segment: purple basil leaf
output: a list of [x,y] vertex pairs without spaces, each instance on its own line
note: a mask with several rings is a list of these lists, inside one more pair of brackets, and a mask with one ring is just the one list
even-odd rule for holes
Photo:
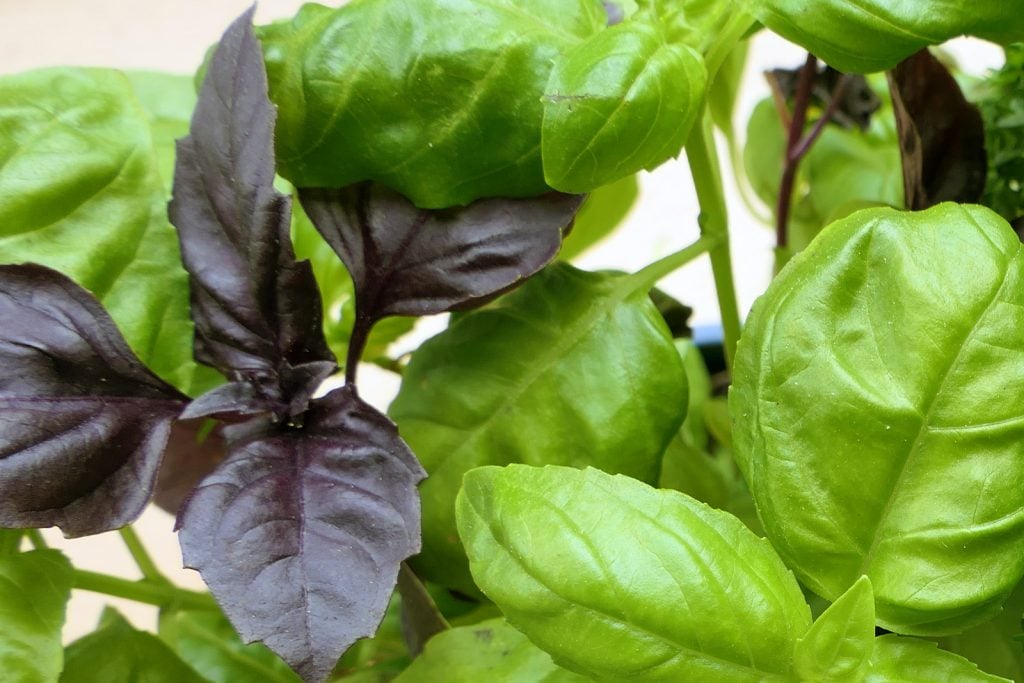
[[910,210],[921,210],[945,201],[972,203],[979,200],[984,190],[988,165],[983,121],[979,108],[967,101],[955,79],[946,67],[925,49],[900,62],[888,75],[900,141],[904,175],[905,203]]
[[[212,58],[198,98],[189,136],[178,141],[173,195],[169,217],[178,230],[184,264],[190,275],[192,315],[196,325],[195,358],[224,372],[232,381],[248,384],[259,393],[250,412],[272,405],[278,416],[300,414],[318,384],[337,367],[323,336],[319,292],[308,262],[296,262],[290,239],[290,200],[273,189],[275,166],[273,139],[276,111],[269,100],[261,48],[252,31],[252,8],[228,28]],[[206,398],[189,416],[239,412],[236,400],[241,391]]]
[[171,515],[177,515],[182,505],[197,485],[225,459],[225,445],[221,425],[213,424],[207,420],[179,420],[173,425],[154,489],[153,502]]
[[171,426],[188,399],[151,372],[138,360],[96,298],[60,273],[37,265],[0,266],[0,414],[0,526],[20,528],[58,526],[70,537],[88,535],[121,527],[138,517],[149,499]]
[[227,429],[228,457],[195,491],[179,516],[180,538],[186,565],[198,570],[245,641],[263,641],[308,681],[324,681],[342,653],[358,639],[373,635],[388,605],[401,561],[420,550],[418,482],[426,475],[390,420],[360,400],[351,385],[311,402],[301,429],[259,421]]
[[300,200],[310,219],[347,266],[355,285],[357,318],[350,348],[349,372],[362,349],[366,334],[375,322],[388,316],[417,316],[475,307],[516,285],[545,266],[555,256],[584,196],[553,193],[526,199],[483,199],[461,208],[438,210],[419,209],[403,196],[380,185],[366,182],[339,189],[305,188],[299,190]]

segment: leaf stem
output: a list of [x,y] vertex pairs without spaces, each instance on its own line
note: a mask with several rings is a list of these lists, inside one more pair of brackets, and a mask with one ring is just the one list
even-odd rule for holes
[[649,289],[666,276],[706,253],[716,246],[717,240],[707,236],[702,236],[697,241],[678,251],[672,253],[648,265],[628,277],[635,283],[635,289],[645,288]]
[[727,366],[731,369],[741,328],[737,299],[733,278],[728,229],[728,215],[709,113],[705,112],[703,123],[695,126],[686,145],[687,158],[691,171],[700,208],[699,224],[704,237],[714,240],[714,244],[709,252],[721,317]]
[[811,53],[800,72],[794,102],[794,109],[790,120],[782,175],[776,209],[776,234],[777,256],[776,271],[785,263],[789,258],[788,230],[794,187],[800,163],[818,139],[835,112],[850,80],[848,74],[843,74],[836,83],[823,113],[808,133],[804,134],[814,79],[817,73],[818,59]]
[[74,573],[74,588],[127,599],[160,607],[176,606],[197,609],[216,609],[216,603],[210,595],[176,587],[164,581],[154,582],[146,579],[135,581],[75,568]]
[[705,56],[705,62],[707,69],[709,83],[713,81],[717,73],[728,56],[755,23],[754,17],[744,11],[740,10],[732,14],[720,31],[714,35],[712,44],[707,50]]
[[145,579],[157,583],[165,583],[170,584],[170,582],[157,567],[152,558],[147,551],[131,525],[120,528],[119,532],[129,552]]
[[24,532],[26,537],[28,538],[34,549],[41,550],[48,549],[49,547],[39,529],[26,529]]

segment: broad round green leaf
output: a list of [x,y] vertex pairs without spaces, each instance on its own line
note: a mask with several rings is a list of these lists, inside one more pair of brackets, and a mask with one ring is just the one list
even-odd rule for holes
[[873,593],[868,577],[861,577],[852,587],[823,612],[805,636],[798,640],[796,648],[796,670],[803,681],[833,681],[839,683],[861,680],[867,671],[875,640],[875,619]]
[[276,655],[261,643],[244,644],[223,614],[216,610],[198,611],[175,610],[163,612],[160,617],[159,637],[185,661],[211,683],[300,683],[299,677]]
[[404,672],[395,679],[395,683],[472,683],[490,681],[505,683],[582,683],[589,680],[556,665],[548,654],[534,645],[519,631],[512,627],[501,617],[471,625],[448,630],[437,635],[428,642],[424,651]]
[[549,185],[564,192],[585,192],[641,170],[650,170],[679,154],[704,103],[707,75],[702,56],[685,44],[667,42],[662,30],[648,24],[630,21],[597,33],[556,62],[544,94],[542,153],[545,179]]
[[151,683],[210,683],[179,657],[162,641],[153,634],[137,630],[118,613],[108,607],[103,615],[99,629],[68,645],[65,667],[60,677],[60,683],[134,682]]
[[737,455],[772,543],[809,589],[834,600],[865,573],[874,586],[878,623],[897,632],[922,635],[953,633],[992,617],[1024,572],[1024,410],[1014,397],[1024,381],[1024,261],[1018,238],[1001,218],[981,207],[944,204],[918,214],[871,208],[830,226],[780,274],[753,309],[738,350],[730,401]]
[[546,192],[540,156],[541,98],[555,58],[605,26],[606,16],[601,4],[593,0],[364,0],[333,9],[308,4],[292,22],[273,25],[262,29],[272,98],[279,107],[277,138],[280,173],[299,187],[339,187],[363,180],[375,180],[405,195],[422,208],[439,208],[466,203],[483,196],[529,196]]
[[1010,683],[1009,680],[980,671],[975,664],[957,655],[941,650],[932,642],[894,635],[887,635],[875,639],[870,671],[863,683],[916,683],[928,681],[946,681],[960,683]]
[[208,371],[196,378],[198,367],[192,359],[192,324],[189,317],[187,276],[182,268],[176,236],[166,217],[166,192],[150,129],[150,115],[143,110],[127,77],[111,69],[45,69],[0,78],[0,260],[7,263],[34,262],[57,269],[94,293],[108,310],[134,351],[157,374],[184,391],[209,387],[214,380]]
[[459,532],[465,542],[475,580],[512,623],[563,666],[600,680],[691,681],[764,681],[792,673],[795,641],[810,628],[810,613],[797,583],[767,542],[754,536],[738,519],[673,491],[660,491],[625,476],[614,476],[592,469],[515,466],[478,468],[467,474],[458,501]]
[[0,558],[0,670],[5,678],[16,674],[18,683],[53,683],[63,667],[63,650],[61,642],[61,632],[65,619],[65,610],[72,588],[72,568],[67,559],[56,550],[37,550]]
[[751,0],[751,11],[769,29],[798,44],[841,71],[867,73],[890,69],[904,58],[921,49],[966,34],[1005,44],[1024,40],[1024,15],[1016,3],[1005,0],[980,0],[952,3],[945,0],[796,0]]
[[522,288],[487,308],[465,316],[415,352],[404,375],[401,390],[390,410],[403,436],[430,474],[421,486],[424,550],[413,562],[418,573],[428,580],[475,592],[456,529],[454,503],[464,473],[473,467],[517,462],[595,467],[655,482],[663,450],[685,415],[688,393],[684,370],[664,323],[643,287],[627,276],[583,272],[565,264],[555,264],[528,281]]

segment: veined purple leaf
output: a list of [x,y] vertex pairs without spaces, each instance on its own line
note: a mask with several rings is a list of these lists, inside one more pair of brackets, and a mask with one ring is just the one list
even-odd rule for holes
[[[290,239],[290,200],[273,189],[275,163],[273,141],[276,112],[269,100],[261,48],[252,31],[252,8],[228,28],[214,54],[202,86],[188,136],[178,141],[173,196],[170,206],[170,219],[178,230],[184,264],[190,275],[192,315],[196,325],[195,358],[224,372],[237,386],[203,398],[188,412],[188,418],[225,412],[248,414],[271,406],[278,418],[300,414],[320,382],[337,367],[323,337],[319,292],[308,262],[296,262]],[[254,400],[238,400],[248,392],[257,394]]]
[[360,400],[351,385],[311,402],[301,429],[260,421],[227,429],[228,459],[195,490],[179,517],[180,538],[186,565],[198,570],[245,641],[263,641],[308,681],[324,681],[343,652],[357,640],[374,634],[386,609],[401,561],[420,550],[420,514],[416,484],[426,475],[390,420]]
[[484,199],[462,208],[435,210],[419,209],[400,194],[375,183],[361,183],[340,189],[300,188],[299,197],[313,223],[346,264],[355,284],[358,309],[375,320],[393,315],[420,316],[466,307],[502,291],[536,273],[556,255],[563,237],[581,204],[583,196],[552,193],[528,199]]
[[545,266],[558,252],[560,244],[582,202],[583,196],[552,193],[525,199],[481,199],[466,207],[438,210],[420,209],[398,193],[377,184],[365,182],[339,189],[300,188],[299,197],[310,219],[347,266],[355,285],[357,318],[348,364],[351,368],[373,323],[388,316],[417,316],[475,307],[516,285]]
[[58,526],[71,538],[119,528],[137,518],[149,499],[171,425],[188,399],[151,372],[134,355],[107,313],[92,295],[58,272],[38,265],[0,266],[0,414],[0,526],[20,528]]

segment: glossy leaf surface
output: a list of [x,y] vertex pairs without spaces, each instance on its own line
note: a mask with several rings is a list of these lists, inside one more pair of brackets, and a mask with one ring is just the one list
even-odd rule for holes
[[447,683],[463,681],[500,681],[504,683],[582,683],[588,679],[556,666],[548,654],[531,643],[524,634],[509,625],[503,619],[497,618],[443,632],[430,640],[423,653],[396,679],[394,683]]
[[150,633],[137,630],[117,612],[107,607],[98,630],[74,642],[67,648],[65,667],[60,677],[60,683],[95,683],[99,681],[138,681],[148,683],[207,683],[206,679],[200,676],[158,638]]
[[202,85],[188,136],[178,141],[173,197],[168,211],[179,233],[183,262],[190,275],[192,316],[196,323],[195,358],[224,372],[233,381],[194,403],[186,415],[193,418],[220,412],[272,411],[275,415],[298,415],[322,380],[335,370],[334,359],[323,338],[319,294],[308,262],[296,263],[290,241],[290,201],[274,189],[274,106],[269,102],[260,46],[252,32],[250,9],[227,30],[213,56]]
[[262,29],[272,96],[280,109],[278,145],[281,174],[299,187],[341,187],[365,180],[375,180],[407,196],[419,207],[439,208],[465,204],[484,196],[523,197],[547,192],[541,165],[542,96],[554,61],[565,50],[605,27],[606,13],[599,2],[589,0],[433,0],[408,3],[403,0],[366,0],[333,10],[309,4],[291,21]]
[[117,322],[131,347],[157,374],[186,392],[211,386],[209,374],[198,380],[190,346],[193,332],[189,314],[186,281],[174,232],[166,219],[165,194],[148,118],[126,76],[111,70],[66,68],[41,70],[0,78],[0,257],[6,263],[35,262],[57,269],[96,295]]
[[299,683],[300,679],[278,656],[260,644],[243,644],[234,629],[224,616],[215,610],[205,611],[172,610],[161,613],[159,625],[159,634],[162,640],[205,679],[213,683]]
[[935,644],[927,641],[889,634],[875,639],[870,671],[864,683],[907,683],[919,681],[954,681],[966,683],[1009,683],[1009,680],[980,671],[975,664],[961,657],[939,649]]
[[354,283],[357,313],[373,322],[385,317],[430,315],[458,308],[469,308],[535,274],[555,256],[565,233],[582,201],[582,197],[552,193],[528,200],[491,199],[478,201],[467,207],[440,211],[418,209],[400,194],[378,185],[363,183],[338,190],[300,189],[300,200],[310,219],[346,265]]
[[424,515],[424,551],[413,563],[419,574],[429,580],[475,593],[455,527],[454,502],[465,472],[476,466],[517,462],[595,467],[655,482],[662,453],[686,412],[687,388],[679,357],[646,291],[627,277],[583,272],[563,263],[544,270],[520,289],[487,308],[465,316],[416,350],[404,375],[401,389],[390,410],[402,433],[431,476],[421,487]]
[[865,573],[874,587],[878,624],[911,635],[952,633],[992,617],[1024,572],[1024,559],[1017,550],[1024,539],[1024,461],[1020,447],[1024,420],[1019,403],[1004,399],[1024,378],[1024,272],[1020,241],[1005,222],[986,208],[945,204],[917,214],[875,209],[859,212],[829,227],[777,279],[754,307],[738,351],[730,400],[737,456],[773,545],[806,585],[824,598],[836,598]]
[[667,41],[663,32],[647,23],[629,21],[604,30],[574,48],[556,62],[544,94],[542,149],[545,181],[562,192],[586,192],[641,170],[650,169],[679,154],[704,103],[707,74],[701,55],[687,45]]
[[302,428],[240,426],[229,436],[228,459],[197,488],[179,517],[180,538],[186,566],[198,569],[245,642],[263,641],[308,681],[324,681],[342,653],[358,639],[374,633],[388,605],[400,562],[419,550],[419,509],[415,486],[425,474],[388,419],[361,401],[349,386],[311,403]]
[[890,69],[903,59],[927,46],[940,44],[952,38],[966,34],[1005,44],[1024,40],[1024,17],[1015,4],[999,0],[981,0],[970,3],[950,3],[943,0],[908,0],[901,2],[876,0],[751,0],[751,12],[769,29],[798,44],[841,71],[867,73]]
[[868,669],[875,642],[875,623],[874,600],[870,582],[866,577],[861,577],[848,591],[841,596],[816,620],[807,634],[798,640],[796,648],[796,670],[802,681],[832,681],[841,682],[862,680]]
[[796,581],[765,540],[756,538],[739,520],[675,492],[655,490],[635,480],[590,469],[512,465],[505,468],[487,467],[468,472],[458,500],[459,533],[465,541],[473,574],[482,590],[499,605],[508,619],[562,665],[601,680],[677,681],[681,680],[760,681],[792,672],[794,642],[810,628],[810,614]]
[[0,670],[9,675],[16,672],[18,681],[25,683],[49,683],[56,680],[63,666],[63,650],[61,642],[61,631],[64,624],[66,603],[70,597],[72,584],[72,567],[61,553],[51,550],[36,550],[0,558]]
[[137,518],[148,501],[171,425],[184,406],[187,399],[148,370],[130,350],[114,324],[95,298],[64,276],[40,265],[0,266],[0,368],[0,480],[4,483],[0,502],[0,525],[17,528],[58,526],[69,536],[81,536],[118,528]]
[[901,145],[906,207],[913,210],[921,210],[945,201],[976,202],[981,198],[985,184],[987,169],[984,126],[979,108],[967,101],[953,76],[946,67],[926,49],[905,59],[888,74]]

